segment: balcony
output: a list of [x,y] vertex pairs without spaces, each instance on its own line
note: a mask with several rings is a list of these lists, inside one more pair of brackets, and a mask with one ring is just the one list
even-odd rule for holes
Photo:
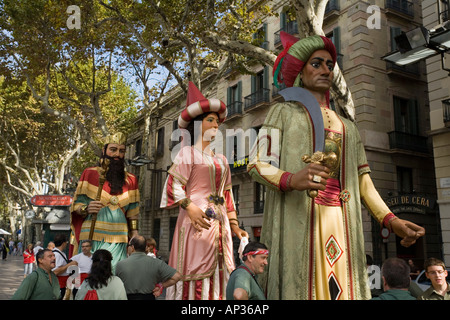
[[427,142],[428,138],[426,137],[420,136],[398,131],[393,131],[388,133],[389,137],[390,149],[396,149],[412,151],[423,153],[429,153],[430,151]]
[[401,66],[389,61],[386,62],[386,66],[387,74],[390,75],[397,75],[410,78],[414,80],[420,80],[419,75],[420,77],[420,65],[421,64],[417,63]]
[[244,98],[244,110],[247,111],[251,110],[259,106],[267,104],[270,102],[270,89],[264,88],[262,88],[257,91],[249,95]]
[[386,14],[392,14],[400,16],[404,18],[409,19],[414,17],[414,4],[412,1],[400,0],[386,0],[385,5],[386,10]]
[[236,101],[232,103],[227,105],[227,120],[233,118],[233,117],[242,116],[242,102],[240,101]]

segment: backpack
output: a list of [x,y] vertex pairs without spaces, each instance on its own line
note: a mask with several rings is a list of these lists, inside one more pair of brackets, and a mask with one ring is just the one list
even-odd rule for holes
[[84,300],[98,300],[98,298],[97,291],[95,290],[89,290],[86,294],[84,298]]

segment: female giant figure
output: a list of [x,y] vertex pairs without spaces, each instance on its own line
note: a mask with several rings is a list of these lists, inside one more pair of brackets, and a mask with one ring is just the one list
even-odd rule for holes
[[210,145],[218,130],[218,126],[226,118],[226,105],[218,99],[205,99],[198,89],[190,81],[186,108],[181,114],[178,121],[179,128],[186,128],[190,133],[188,137],[184,136],[182,143],[191,138],[191,144],[183,146],[175,158],[164,187],[161,204],[162,208],[180,207],[169,260],[169,265],[182,274],[182,280],[174,286],[167,289],[166,299],[175,299],[192,300],[196,299],[209,300],[225,299],[225,291],[229,276],[235,267],[233,256],[232,231],[240,238],[244,236],[249,237],[247,233],[239,228],[232,192],[231,176],[227,159],[221,154],[214,153]]

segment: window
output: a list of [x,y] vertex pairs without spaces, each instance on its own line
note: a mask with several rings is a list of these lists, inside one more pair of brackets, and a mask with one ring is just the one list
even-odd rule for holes
[[232,185],[232,190],[233,198],[235,203],[236,211],[237,215],[239,215],[239,185],[234,185],[233,187]]
[[335,27],[331,33],[327,34],[327,38],[331,39],[336,48],[337,58],[337,63],[340,69],[344,68],[343,67],[342,60],[343,55],[341,53],[341,49],[340,42],[341,44],[340,35],[340,27]]
[[252,93],[250,97],[252,104],[255,104],[263,102],[269,102],[269,92],[270,94],[269,85],[269,71],[267,66],[264,69],[256,74],[251,76],[251,91]]
[[285,11],[280,14],[280,30],[284,31],[290,34],[294,34],[298,33],[298,26],[296,21],[294,20],[296,19],[295,10],[294,10],[288,9],[290,10]]
[[157,246],[156,249],[159,249],[159,244],[161,240],[160,237],[160,229],[161,219],[157,218],[155,218],[153,224],[153,234],[152,232],[153,237],[156,241],[157,242]]
[[153,178],[153,182],[155,198],[153,202],[156,208],[154,209],[159,208],[161,200],[162,194],[163,189],[165,181],[164,176],[163,177],[164,171],[162,170],[154,170],[153,172],[152,170]]
[[242,114],[242,81],[239,81],[236,85],[232,86],[227,89],[227,108],[228,114],[227,116],[229,117],[236,114]]
[[447,0],[440,0],[439,3],[439,22],[442,23],[450,20],[450,8],[449,1]]
[[265,186],[259,183],[255,183],[255,186],[256,200],[254,204],[254,213],[257,214],[263,213],[264,209],[265,198],[266,192]]
[[[169,143],[169,150],[171,150],[172,152],[173,147],[180,143],[180,141],[181,137],[177,139],[179,140],[173,141],[172,139]],[[172,122],[172,133],[178,129],[178,119]]]
[[443,115],[444,123],[446,123],[446,124],[450,122],[450,99],[447,99],[442,101],[443,107]]
[[396,51],[397,49],[397,45],[395,40],[395,36],[396,37],[400,35],[402,31],[401,28],[397,27],[390,27],[390,37],[391,47],[391,51]]
[[262,27],[257,30],[253,35],[253,44],[265,49],[268,50],[267,31],[267,25],[265,22]]
[[157,132],[157,147],[156,154],[159,156],[163,155],[164,151],[164,141],[165,127],[161,127]]
[[172,248],[173,237],[175,232],[175,229],[177,221],[177,217],[170,217],[169,228],[169,248]]
[[405,133],[416,135],[419,133],[418,126],[418,118],[417,101],[412,99],[405,99],[398,97],[394,96],[394,107],[395,127],[395,131]]
[[413,179],[412,170],[411,168],[401,167],[397,167],[397,172],[398,192],[401,193],[412,193],[413,191]]
[[140,139],[136,140],[135,145],[135,156],[140,156],[142,151],[142,141],[143,140]]

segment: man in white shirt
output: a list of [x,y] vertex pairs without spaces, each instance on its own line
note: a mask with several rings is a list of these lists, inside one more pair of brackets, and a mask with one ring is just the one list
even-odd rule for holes
[[80,283],[84,281],[85,278],[89,275],[92,264],[92,251],[91,253],[92,245],[91,240],[84,240],[81,246],[82,252],[76,255],[71,258],[72,261],[76,261],[78,263],[79,271],[81,277],[81,281]]
[[[78,263],[80,280],[79,284],[80,286],[83,282],[89,275],[91,269],[92,263],[92,254],[91,250],[92,248],[92,244],[91,240],[83,240],[81,246],[82,252],[76,255],[71,258],[72,261],[76,261]],[[76,295],[78,286],[74,289],[73,288],[73,292],[74,300]]]

